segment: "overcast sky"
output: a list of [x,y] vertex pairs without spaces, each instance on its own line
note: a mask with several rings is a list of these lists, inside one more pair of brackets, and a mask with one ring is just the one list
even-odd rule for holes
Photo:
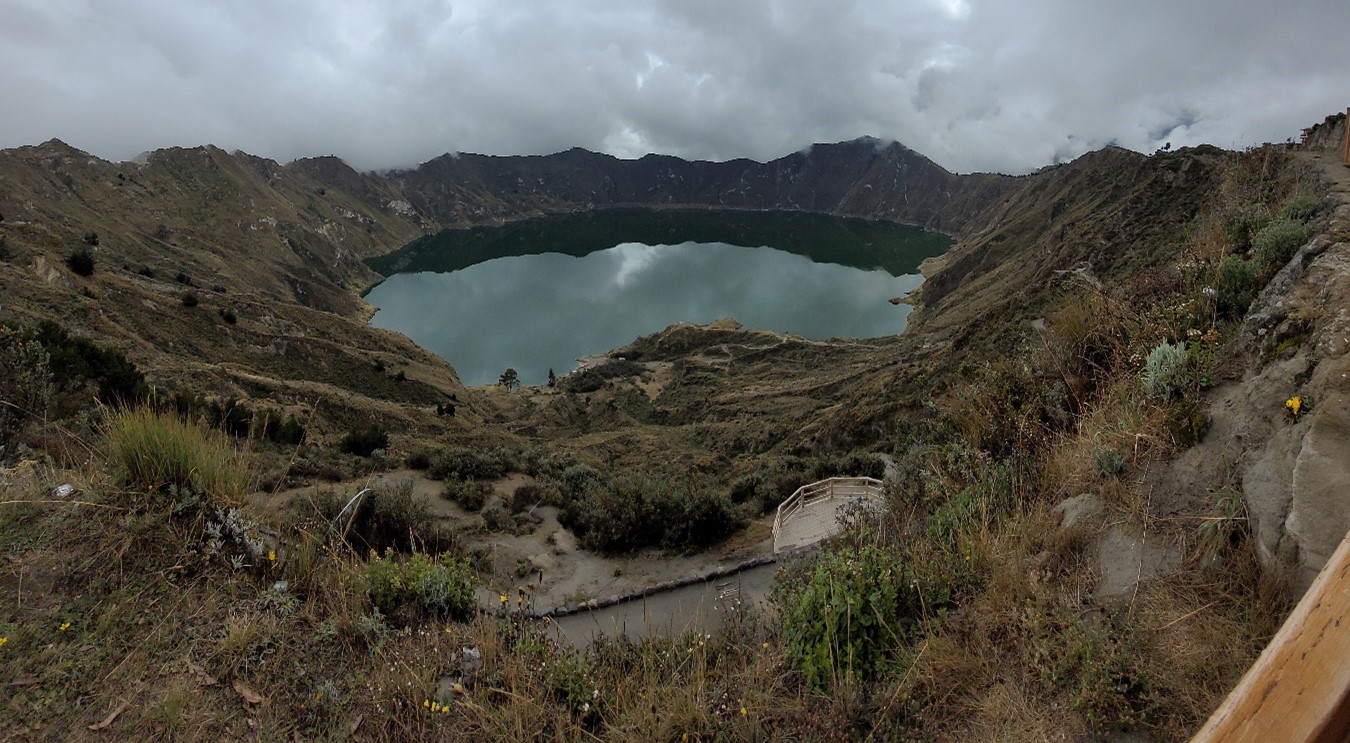
[[0,148],[57,138],[109,159],[126,159],[151,148],[211,144],[284,160],[334,153],[363,170],[412,165],[448,151],[541,154],[579,146],[627,157],[654,152],[709,159],[778,157],[811,144],[868,135],[898,140],[954,170],[1026,170],[1114,142],[1141,151],[1206,142],[1230,148],[1285,139],[1350,103],[1350,1],[1335,0],[690,0],[0,0]]

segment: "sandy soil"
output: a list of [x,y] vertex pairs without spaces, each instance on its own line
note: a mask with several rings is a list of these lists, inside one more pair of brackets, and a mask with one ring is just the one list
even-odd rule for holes
[[[271,494],[258,492],[247,497],[247,506],[260,521],[271,522],[282,509],[304,508],[306,501],[323,490],[334,490],[349,497],[366,487],[386,487],[410,480],[415,497],[425,502],[434,516],[462,531],[467,551],[487,550],[490,570],[483,575],[478,599],[485,607],[496,608],[504,594],[512,604],[539,610],[620,594],[708,571],[716,568],[772,553],[771,516],[756,521],[713,551],[689,556],[672,556],[653,550],[622,557],[606,557],[581,549],[574,534],[559,524],[557,508],[546,506],[527,509],[539,522],[517,534],[485,531],[481,515],[470,513],[440,496],[444,484],[413,470],[399,470],[359,480],[318,485]],[[495,482],[487,504],[508,499],[517,487],[534,481],[526,475],[514,474]]]

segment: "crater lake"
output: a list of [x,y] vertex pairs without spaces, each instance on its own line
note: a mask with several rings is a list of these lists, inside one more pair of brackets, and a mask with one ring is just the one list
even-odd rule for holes
[[453,365],[466,385],[494,383],[508,367],[516,370],[523,384],[542,384],[551,368],[561,375],[575,368],[581,358],[608,351],[679,322],[704,323],[731,317],[749,328],[793,334],[813,339],[878,337],[901,333],[911,307],[888,302],[920,285],[919,262],[944,252],[952,242],[947,236],[900,224],[799,213],[617,209],[546,217],[499,226],[441,231],[367,263],[388,277],[365,297],[377,310],[370,323],[401,332]]

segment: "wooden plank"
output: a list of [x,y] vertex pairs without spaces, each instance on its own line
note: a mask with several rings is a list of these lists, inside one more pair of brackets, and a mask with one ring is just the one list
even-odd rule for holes
[[1343,741],[1350,737],[1350,706],[1346,695],[1350,690],[1350,533],[1346,536],[1298,605],[1242,680],[1194,738],[1192,743],[1294,741]]

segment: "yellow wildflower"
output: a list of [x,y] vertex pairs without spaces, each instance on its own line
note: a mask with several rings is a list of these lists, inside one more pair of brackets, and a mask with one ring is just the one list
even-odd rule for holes
[[740,714],[743,718],[744,717],[748,715],[748,711],[746,707],[744,706],[743,705],[740,709]]
[[762,644],[762,649],[767,650],[769,649],[770,645],[767,641]]
[[270,562],[276,562],[276,554],[275,550],[269,550],[267,557]]
[[505,605],[508,601],[508,597],[505,593],[501,594],[499,599],[501,604]]
[[0,647],[2,647],[8,642],[8,638],[4,636],[0,636]]
[[71,622],[63,622],[59,627],[59,631],[63,632],[68,630],[71,625]]
[[1303,404],[1301,397],[1296,395],[1288,399],[1285,403],[1285,407],[1292,415],[1296,417],[1300,414]]
[[429,708],[431,703],[429,699],[424,699],[423,705],[421,705],[425,708]]

